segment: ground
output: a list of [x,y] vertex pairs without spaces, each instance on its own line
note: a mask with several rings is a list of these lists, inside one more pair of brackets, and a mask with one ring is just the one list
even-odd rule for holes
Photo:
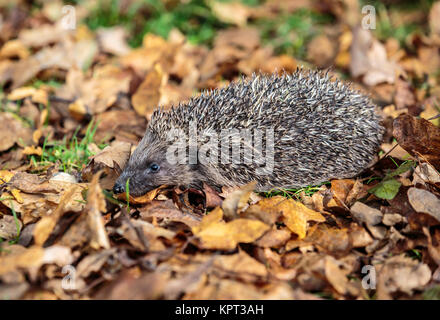
[[[428,1],[263,1],[220,1],[216,0],[164,1],[18,1],[0,2],[0,88],[0,177],[1,181],[0,228],[0,299],[440,299],[440,130],[439,125],[440,73],[440,2]],[[298,67],[326,70],[335,78],[352,83],[353,87],[370,96],[379,109],[387,130],[374,164],[357,177],[291,190],[276,189],[266,193],[253,193],[254,184],[233,188],[223,188],[221,193],[205,185],[203,189],[160,187],[139,198],[111,193],[113,184],[145,130],[152,113],[158,105],[168,108],[205,90],[226,86],[237,78],[255,73],[292,72]]]

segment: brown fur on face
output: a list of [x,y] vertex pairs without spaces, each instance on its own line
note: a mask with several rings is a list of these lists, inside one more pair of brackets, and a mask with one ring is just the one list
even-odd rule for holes
[[[133,196],[140,196],[151,190],[163,185],[182,185],[186,186],[199,184],[199,174],[188,164],[171,164],[166,158],[167,147],[170,147],[165,141],[161,141],[153,132],[148,131],[131,156],[128,163],[120,176],[116,181],[115,185],[123,186],[124,190],[126,185],[127,179],[129,179],[129,193]],[[159,166],[159,170],[155,172],[150,168],[153,163]]]

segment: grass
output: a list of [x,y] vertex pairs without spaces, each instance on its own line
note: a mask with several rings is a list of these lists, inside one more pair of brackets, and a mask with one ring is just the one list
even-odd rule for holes
[[165,3],[159,0],[148,0],[133,2],[129,7],[124,10],[119,9],[121,1],[117,0],[100,0],[98,6],[92,10],[90,14],[86,17],[85,22],[92,30],[102,27],[110,27],[119,25],[123,25],[131,36],[128,40],[129,45],[133,47],[141,46],[143,37],[147,33],[153,33],[161,36],[167,38],[169,33],[173,28],[177,28],[186,35],[189,41],[194,44],[211,43],[218,29],[226,28],[227,24],[221,22],[214,16],[205,0],[191,0],[184,2],[171,2]]
[[[120,9],[121,0],[100,0],[98,6],[91,11],[84,21],[90,29],[95,30],[101,27],[109,27],[122,25],[127,29],[129,36],[128,43],[133,47],[141,46],[143,37],[147,33],[153,33],[167,38],[170,31],[174,28],[179,29],[187,38],[189,43],[211,45],[215,36],[219,31],[232,25],[220,21],[213,13],[206,0],[194,0],[169,2],[165,3],[159,0],[145,0],[132,3],[129,7],[123,10]],[[273,46],[276,52],[290,54],[300,58],[305,57],[307,43],[316,35],[320,33],[321,25],[333,22],[333,17],[307,9],[301,9],[289,14],[282,14],[275,19],[259,19],[250,22],[250,26],[255,25],[261,32],[263,43]],[[259,0],[242,0],[241,2],[250,6],[255,6],[264,2]]]
[[54,88],[58,88],[62,86],[64,84],[56,79],[52,79],[46,80],[35,79],[31,84],[31,86],[36,87],[34,88],[38,89],[43,86],[49,86]]
[[[84,137],[81,140],[77,137],[80,127],[77,128],[70,140],[65,138],[61,141],[48,142],[46,138],[43,144],[41,156],[31,156],[31,162],[36,168],[54,163],[60,163],[61,169],[65,172],[69,173],[74,169],[79,170],[87,163],[90,156],[95,154],[89,149],[89,145],[94,142],[94,136],[98,126],[92,120],[87,127]],[[105,145],[98,145],[101,149],[105,147]]]
[[440,285],[437,285],[430,288],[423,292],[423,296],[422,294],[424,300],[440,300]]
[[394,12],[398,18],[402,13],[408,13],[417,11],[428,12],[430,9],[434,1],[430,0],[412,1],[408,0],[395,3],[391,5],[385,5],[382,1],[374,0],[360,0],[360,6],[371,5],[375,7],[376,11],[376,29],[373,31],[376,37],[380,40],[385,41],[390,38],[394,38],[398,40],[401,46],[405,47],[407,38],[411,33],[419,31],[422,32],[426,32],[426,26],[416,23],[411,23],[403,22],[403,19],[399,19],[399,22],[395,21],[391,18]]
[[422,254],[420,250],[416,249],[410,249],[412,250],[408,250],[406,253],[407,256],[415,260],[422,261]]
[[316,192],[320,190],[322,185],[329,185],[330,183],[331,182],[327,181],[315,186],[308,186],[300,188],[284,189],[282,188],[274,189],[270,191],[261,193],[264,197],[271,197],[275,196],[280,195],[287,198],[293,198],[300,199],[300,195],[303,191],[308,197],[312,195]]
[[304,59],[306,55],[307,45],[314,37],[322,32],[321,27],[325,24],[333,22],[333,17],[329,15],[325,15],[308,9],[300,9],[290,14],[283,14],[275,19],[264,19],[255,22],[257,26],[262,32],[262,37],[263,43],[272,46],[277,54],[285,53],[299,58]]

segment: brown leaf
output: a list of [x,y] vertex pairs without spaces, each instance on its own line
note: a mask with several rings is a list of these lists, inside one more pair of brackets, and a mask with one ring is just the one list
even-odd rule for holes
[[160,69],[156,68],[156,69],[148,73],[143,81],[135,93],[132,97],[132,101],[133,107],[138,114],[142,116],[147,116],[151,115],[158,105],[161,97],[160,89],[164,78],[163,74]]
[[368,225],[376,225],[380,223],[381,223],[383,216],[382,212],[380,210],[372,208],[368,206],[361,202],[356,202],[350,209],[352,215],[358,222],[367,224]]
[[21,221],[9,215],[3,215],[1,219],[0,220],[0,238],[2,238],[6,240],[11,240],[17,238],[18,235],[21,230],[23,225]]
[[290,230],[273,228],[265,234],[259,239],[255,242],[256,245],[261,247],[268,248],[277,248],[282,246],[291,238],[291,234]]
[[101,214],[102,213],[106,212],[106,205],[105,198],[102,192],[102,190],[99,184],[99,178],[102,173],[97,173],[93,178],[90,185],[88,192],[87,199],[87,203],[85,209],[86,210],[88,219],[87,218],[88,223],[92,236],[90,243],[90,246],[95,249],[99,249],[101,247],[105,249],[110,249],[110,243],[105,229],[104,222],[103,218]]
[[422,213],[426,213],[435,218],[440,223],[440,199],[430,192],[422,189],[414,188],[410,188],[408,191],[408,199],[411,205],[417,212]]
[[145,220],[153,218],[162,219],[165,221],[175,221],[183,223],[190,227],[195,227],[199,224],[201,219],[200,216],[192,214],[187,214],[177,209],[172,200],[168,200],[164,201],[153,200],[141,208],[139,208],[141,218]]
[[382,267],[377,266],[377,273],[378,278],[377,283],[377,299],[387,299],[391,298],[391,294],[397,291],[399,291],[411,294],[414,290],[419,289],[426,285],[431,280],[431,271],[427,265],[418,261],[401,255],[388,258]]
[[360,292],[360,288],[354,283],[349,281],[347,277],[350,270],[345,270],[340,267],[344,265],[337,260],[330,256],[327,256],[325,260],[325,276],[329,282],[338,293],[344,295],[348,294],[351,296],[358,296]]
[[4,151],[7,150],[17,143],[18,144],[23,147],[28,144],[32,144],[32,130],[24,125],[24,123],[14,117],[11,113],[5,112],[0,112],[0,125],[2,129],[0,132],[0,151]]
[[354,29],[353,34],[353,41],[351,47],[351,55],[350,70],[353,77],[363,76],[363,82],[369,86],[373,86],[383,82],[394,83],[398,69],[396,63],[388,61],[385,48],[378,40],[374,39],[370,30],[364,29],[359,26]]
[[146,127],[146,119],[137,115],[137,113],[132,110],[113,110],[101,113],[97,117],[97,130],[95,136],[95,141],[102,141],[106,142],[109,141],[115,137],[119,140],[133,144],[137,144],[144,134]]
[[252,182],[238,189],[231,192],[225,199],[222,204],[223,211],[226,218],[231,220],[237,217],[240,211],[246,206],[249,199],[256,185],[256,182]]
[[243,26],[247,24],[247,20],[251,15],[253,9],[245,5],[240,2],[226,2],[228,3],[217,1],[208,1],[215,16],[221,21],[234,24],[238,26]]
[[36,245],[43,245],[50,235],[54,229],[58,221],[62,214],[66,211],[66,207],[68,203],[72,198],[74,194],[77,190],[74,184],[72,187],[65,192],[64,192],[56,209],[50,216],[45,216],[40,220],[37,223],[33,232],[34,237]]
[[111,143],[111,145],[106,147],[91,158],[89,163],[82,172],[82,176],[86,181],[90,181],[93,175],[103,169],[106,175],[100,182],[101,186],[106,189],[111,189],[113,186],[115,181],[125,166],[129,158],[131,150],[131,144],[126,142],[119,141],[115,141]]
[[102,50],[105,52],[113,54],[118,56],[127,54],[131,50],[126,41],[126,30],[122,27],[113,27],[105,29],[103,28],[97,30],[98,40]]
[[307,48],[307,57],[312,63],[316,65],[320,68],[324,68],[329,66],[333,61],[336,54],[336,50],[335,41],[331,39],[325,35],[321,35],[314,38],[308,43]]
[[206,200],[206,207],[208,208],[212,208],[223,205],[222,204],[223,200],[215,190],[205,183],[203,183],[203,190],[205,194]]

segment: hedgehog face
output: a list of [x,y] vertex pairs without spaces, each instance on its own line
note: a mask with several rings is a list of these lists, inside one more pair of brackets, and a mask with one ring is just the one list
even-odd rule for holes
[[146,135],[142,140],[131,156],[128,163],[120,176],[116,182],[113,189],[114,193],[121,193],[126,192],[126,183],[129,178],[129,193],[133,196],[140,196],[162,185],[191,185],[196,183],[196,174],[188,164],[172,164],[166,160],[166,149],[163,143]]

